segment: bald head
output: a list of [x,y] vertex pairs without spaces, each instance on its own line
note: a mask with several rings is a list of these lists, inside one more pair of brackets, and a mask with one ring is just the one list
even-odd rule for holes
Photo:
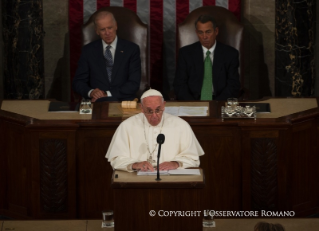
[[95,16],[94,19],[93,23],[94,21],[95,28],[97,25],[97,21],[106,17],[110,17],[111,21],[112,20],[115,24],[116,22],[114,15],[111,12],[107,11],[100,11],[102,12],[98,12]]

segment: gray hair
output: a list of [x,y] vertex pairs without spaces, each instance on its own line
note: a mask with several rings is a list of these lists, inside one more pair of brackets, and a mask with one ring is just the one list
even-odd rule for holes
[[196,21],[195,22],[195,27],[197,30],[197,24],[198,22],[203,23],[211,22],[213,24],[213,28],[216,29],[217,25],[216,20],[210,15],[200,15]]
[[102,19],[110,15],[111,15],[112,19],[114,22],[115,24],[116,22],[116,20],[113,14],[114,13],[112,13],[108,11],[101,11],[97,13],[94,17],[93,24],[94,22],[95,28],[96,26],[96,21],[100,19]]

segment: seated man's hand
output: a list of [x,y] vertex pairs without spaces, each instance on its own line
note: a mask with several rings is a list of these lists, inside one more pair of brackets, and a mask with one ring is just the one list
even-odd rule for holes
[[147,161],[142,162],[136,163],[135,162],[132,166],[132,169],[136,170],[147,171],[154,171],[154,169],[152,165]]
[[179,166],[178,162],[174,161],[170,162],[164,162],[160,164],[159,165],[159,169],[160,171],[167,170],[173,170],[178,168]]
[[107,97],[107,94],[103,91],[97,88],[93,90],[90,95],[92,103],[93,102],[94,102],[98,99],[103,97]]

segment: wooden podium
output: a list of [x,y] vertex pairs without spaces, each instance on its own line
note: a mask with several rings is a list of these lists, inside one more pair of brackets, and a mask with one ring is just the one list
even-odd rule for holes
[[168,231],[185,230],[202,230],[203,209],[202,205],[203,191],[205,180],[202,169],[200,169],[201,175],[177,175],[160,176],[161,181],[155,181],[156,176],[137,176],[137,172],[131,173],[120,171],[114,171],[111,184],[114,191],[114,219],[116,231],[139,230],[164,230]]
[[[117,114],[120,110],[120,103],[110,102],[94,103],[93,115],[81,115],[77,113],[48,113],[49,100],[5,100],[0,102],[0,214],[15,219],[44,219],[101,219],[101,211],[108,209],[114,210],[114,190],[111,185],[113,170],[105,155],[116,129],[126,117],[122,114]],[[263,99],[258,103],[270,103],[271,113],[258,114],[256,122],[252,119],[229,119],[221,120],[221,107],[226,103],[222,101],[195,101],[191,102],[179,101],[166,102],[166,107],[175,106],[209,106],[209,116],[182,118],[189,123],[205,153],[200,159],[200,165],[205,174],[204,200],[206,209],[218,211],[258,211],[262,209],[272,211],[295,211],[297,217],[307,217],[319,212],[319,187],[318,183],[319,165],[319,96],[318,98],[279,98]],[[111,110],[117,107],[118,111]],[[136,209],[129,211],[140,211]]]

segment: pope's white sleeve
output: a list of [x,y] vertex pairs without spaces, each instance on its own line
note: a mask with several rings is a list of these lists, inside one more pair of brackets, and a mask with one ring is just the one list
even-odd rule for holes
[[175,156],[173,160],[171,161],[176,161],[184,163],[182,164],[184,165],[179,168],[199,167],[200,163],[199,155],[200,156],[204,154],[204,152],[197,139],[188,123],[185,127],[185,131],[182,136],[181,141],[181,152]]
[[113,158],[110,162],[111,166],[113,167],[113,169],[126,171],[131,172],[135,171],[131,168],[131,166],[132,164],[138,162],[138,160],[135,160],[131,158],[118,156],[118,157]]
[[125,127],[122,123],[117,129],[112,139],[105,157],[107,158],[113,168],[114,169],[126,171],[133,171],[127,166],[129,165],[138,162],[138,160],[131,157],[130,142],[131,142],[129,138],[128,132]]

